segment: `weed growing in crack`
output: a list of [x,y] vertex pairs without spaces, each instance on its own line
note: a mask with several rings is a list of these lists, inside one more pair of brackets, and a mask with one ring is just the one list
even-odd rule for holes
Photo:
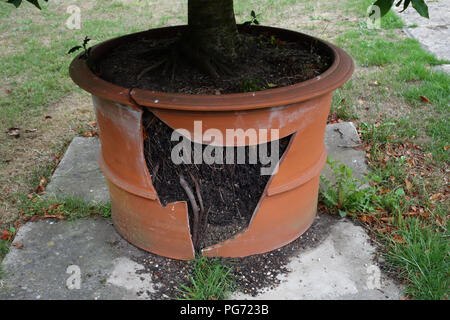
[[376,204],[379,200],[373,187],[363,187],[367,181],[357,179],[352,176],[352,169],[342,164],[327,159],[327,163],[332,167],[336,181],[333,185],[327,178],[321,177],[322,182],[325,186],[321,192],[322,203],[332,212],[337,213],[342,217],[357,212],[369,212],[375,210]]
[[199,257],[192,261],[192,272],[189,278],[190,282],[190,286],[181,285],[179,291],[179,300],[219,300],[228,298],[229,293],[234,291],[235,284],[235,280],[232,274],[232,270],[231,266],[216,258],[213,259],[204,257]]
[[19,203],[19,209],[22,213],[25,219],[26,220],[36,218],[34,219],[45,218],[54,218],[71,221],[76,219],[94,216],[109,218],[111,217],[111,207],[110,203],[102,204],[89,204],[79,199],[73,198],[55,199],[57,198],[43,198],[36,195],[31,199],[23,197]]

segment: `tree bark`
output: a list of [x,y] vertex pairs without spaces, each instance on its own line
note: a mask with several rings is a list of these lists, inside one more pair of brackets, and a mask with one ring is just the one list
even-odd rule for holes
[[228,62],[234,60],[237,55],[237,50],[239,39],[234,12],[233,4],[233,0],[188,0],[188,8],[189,42],[194,43],[198,49],[208,56]]

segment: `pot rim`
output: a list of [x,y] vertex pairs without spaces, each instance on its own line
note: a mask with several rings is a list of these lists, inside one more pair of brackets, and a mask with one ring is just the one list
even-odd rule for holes
[[[80,59],[81,54],[74,58],[69,68],[70,76],[77,85],[86,91],[96,96],[126,105],[138,105],[152,108],[177,110],[182,111],[232,111],[258,109],[284,106],[308,100],[328,93],[343,85],[352,75],[354,68],[353,60],[344,50],[324,40],[295,31],[273,27],[263,26],[255,26],[251,29],[261,32],[271,32],[286,37],[305,38],[309,41],[317,41],[332,54],[333,62],[325,72],[314,78],[288,86],[247,93],[235,93],[219,95],[199,95],[161,92],[136,88],[125,88],[106,81],[95,74],[88,66],[85,60]],[[151,29],[146,31],[126,35],[108,40],[94,46],[91,51],[91,56],[94,61],[101,59],[112,48],[125,41],[129,41],[144,36],[162,36],[179,32],[185,30],[186,25]]]

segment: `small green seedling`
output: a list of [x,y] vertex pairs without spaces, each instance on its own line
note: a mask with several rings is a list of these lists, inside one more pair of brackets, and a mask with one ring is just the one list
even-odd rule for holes
[[254,79],[244,78],[241,83],[241,88],[243,92],[251,92],[260,91],[262,90],[261,81],[258,79]]
[[258,20],[259,14],[257,15],[254,10],[252,10],[250,20],[243,23],[244,26],[257,25],[259,25],[260,24]]
[[87,45],[90,40],[91,42],[91,40],[87,35],[84,39],[82,44],[71,48],[68,52],[68,54],[71,54],[80,50],[81,49],[85,50],[84,51],[84,53],[80,56],[80,60],[81,59],[89,60],[90,57],[91,47],[87,48]]

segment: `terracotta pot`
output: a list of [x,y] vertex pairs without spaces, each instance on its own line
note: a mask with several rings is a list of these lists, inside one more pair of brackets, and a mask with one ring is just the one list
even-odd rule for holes
[[[313,79],[290,86],[251,93],[230,94],[215,96],[175,94],[120,87],[102,80],[89,69],[83,59],[75,58],[70,67],[70,74],[75,83],[92,95],[99,127],[102,147],[99,163],[108,181],[114,225],[122,236],[137,247],[164,256],[179,259],[193,259],[195,254],[190,233],[187,205],[185,201],[171,203],[163,207],[153,186],[143,153],[143,138],[142,115],[145,107],[172,128],[183,128],[192,132],[194,120],[203,120],[203,128],[216,128],[225,133],[225,129],[279,129],[279,138],[293,134],[289,145],[280,162],[278,173],[271,177],[257,206],[248,227],[233,238],[203,249],[202,254],[206,256],[241,257],[271,251],[289,243],[297,238],[310,227],[316,214],[320,171],[326,162],[326,150],[324,146],[325,127],[331,103],[333,91],[350,78],[354,68],[352,58],[341,49],[327,42],[296,32],[270,27],[257,27],[262,32],[268,32],[284,40],[293,40],[309,43],[313,41],[326,53],[333,57],[333,63],[324,73]],[[98,61],[113,48],[125,42],[140,38],[156,38],[172,36],[185,29],[185,25],[151,30],[109,40],[94,47],[91,54],[93,61]]]

